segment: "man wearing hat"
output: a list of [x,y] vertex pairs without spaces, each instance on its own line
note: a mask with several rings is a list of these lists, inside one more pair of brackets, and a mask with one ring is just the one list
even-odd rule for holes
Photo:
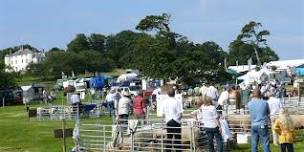
[[122,96],[119,100],[117,109],[118,111],[118,123],[122,125],[123,125],[124,130],[126,130],[128,125],[128,118],[131,105],[131,102],[130,95],[129,91],[124,91],[122,92]]

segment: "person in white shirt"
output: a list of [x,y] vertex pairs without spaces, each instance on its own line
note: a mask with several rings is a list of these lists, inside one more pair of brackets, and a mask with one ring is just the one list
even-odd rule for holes
[[[167,127],[167,147],[166,145],[167,150],[165,151],[170,151],[174,149],[180,149],[181,139],[181,121],[183,110],[182,111],[182,106],[175,98],[175,91],[172,87],[168,92],[168,96],[170,97],[166,98],[167,99],[162,102],[165,102],[165,105],[163,109],[163,113],[165,118],[165,120]],[[174,138],[174,142],[173,140],[174,145],[173,147],[172,142],[173,136]],[[176,152],[180,152],[180,150],[176,150]]]
[[119,124],[123,125],[123,130],[126,130],[128,126],[128,121],[129,113],[131,105],[130,93],[127,91],[123,91],[122,93],[122,97],[119,100],[117,109],[118,115],[118,120]]
[[72,106],[73,105],[79,105],[80,103],[80,97],[78,93],[73,93],[70,98]]
[[200,92],[202,97],[206,96],[207,90],[208,92],[208,88],[204,83],[203,86],[200,88]]
[[218,99],[219,94],[218,96],[218,91],[215,87],[211,85],[210,87],[209,85],[207,92],[206,91],[206,96],[210,97],[212,99],[213,105],[214,105],[218,104],[216,103]]
[[203,102],[203,104],[200,109],[201,110],[200,114],[201,122],[202,123],[208,137],[209,152],[214,152],[214,145],[213,140],[215,136],[218,148],[218,152],[223,152],[223,139],[220,132],[220,128],[219,118],[216,109],[214,105],[212,105],[212,100],[210,97],[206,97]]
[[[279,98],[275,97],[275,92],[273,91],[269,91],[268,94],[269,98],[267,102],[269,107],[270,112],[270,116],[272,127],[279,113],[281,108],[282,108],[282,104]],[[272,130],[273,136],[273,143],[274,145],[278,145],[279,144],[278,137],[277,133],[276,133],[273,128]]]
[[111,89],[109,93],[107,94],[106,99],[106,103],[105,103],[110,116],[112,116],[113,113],[114,115],[114,103],[116,99],[116,93],[115,89]]
[[227,107],[229,99],[229,93],[231,90],[228,86],[224,86],[224,90],[223,91],[220,95],[217,103],[218,103],[217,107],[216,109],[220,111],[217,113],[222,114],[222,110],[225,109],[227,109]]

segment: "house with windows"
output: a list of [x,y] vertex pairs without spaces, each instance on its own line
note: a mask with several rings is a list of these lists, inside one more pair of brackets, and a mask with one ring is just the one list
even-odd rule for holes
[[9,72],[15,71],[16,72],[23,72],[27,70],[27,66],[32,63],[38,63],[44,60],[45,58],[45,54],[43,51],[39,51],[35,50],[25,49],[22,48],[16,52],[9,54],[5,56],[5,64],[7,68],[6,71]]

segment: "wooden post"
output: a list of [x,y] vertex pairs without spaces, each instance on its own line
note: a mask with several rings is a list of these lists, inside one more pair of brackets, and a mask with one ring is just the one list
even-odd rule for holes
[[66,152],[66,141],[65,128],[65,118],[63,118],[62,121],[62,129],[63,143],[63,152]]
[[2,100],[2,105],[4,109],[5,106],[5,97],[3,97]]
[[[65,124],[66,126],[65,121],[65,111],[64,102],[64,98],[63,96],[62,101],[63,113],[62,124],[62,128],[63,142],[63,152],[66,152],[66,144],[65,129]],[[68,95],[67,96],[68,98]]]

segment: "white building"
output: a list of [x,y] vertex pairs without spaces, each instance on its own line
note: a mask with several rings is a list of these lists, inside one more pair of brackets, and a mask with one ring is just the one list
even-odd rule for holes
[[5,65],[9,68],[5,70],[8,71],[16,71],[14,72],[26,71],[27,66],[31,63],[37,63],[44,60],[45,56],[44,52],[30,50],[21,48],[21,49],[16,52],[12,54],[9,54],[5,56]]

